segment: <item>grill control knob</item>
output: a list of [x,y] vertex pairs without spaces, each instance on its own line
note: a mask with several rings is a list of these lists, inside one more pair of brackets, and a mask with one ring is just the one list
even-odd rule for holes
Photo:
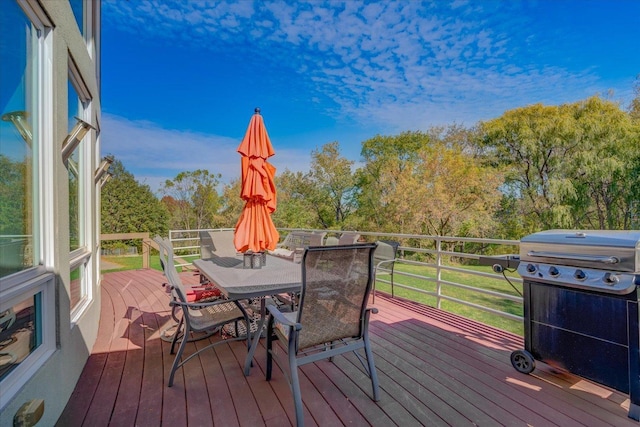
[[555,267],[553,266],[549,268],[549,273],[552,277],[556,277],[560,275],[560,271]]
[[537,269],[536,269],[535,265],[531,264],[528,264],[526,268],[526,271],[530,273],[535,273]]
[[586,273],[582,270],[578,269],[574,274],[575,279],[582,281],[586,279],[587,277]]
[[610,273],[606,273],[604,276],[604,282],[609,285],[614,285],[618,283],[619,282],[619,278],[617,275]]

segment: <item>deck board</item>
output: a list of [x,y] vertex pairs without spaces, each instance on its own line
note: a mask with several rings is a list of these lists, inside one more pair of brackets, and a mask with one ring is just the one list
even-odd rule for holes
[[[628,396],[538,362],[536,370],[530,375],[519,374],[510,366],[509,353],[523,346],[521,337],[430,307],[378,294],[374,305],[380,310],[371,320],[371,338],[380,384],[380,402],[371,401],[371,383],[358,359],[352,354],[303,366],[300,373],[306,425],[441,426],[453,425],[566,426],[640,426],[627,417]],[[59,426],[107,425],[168,426],[273,426],[292,425],[295,421],[292,396],[283,373],[274,365],[272,381],[265,381],[266,350],[264,340],[259,343],[251,374],[246,378],[242,372],[246,345],[244,341],[224,342],[198,356],[177,371],[173,388],[166,387],[173,358],[169,353],[170,344],[158,338],[160,331],[172,321],[163,276],[157,271],[145,269],[105,274],[102,283],[102,308],[99,335],[71,399],[58,422]],[[221,338],[216,337],[186,345],[185,355]],[[191,273],[182,273],[183,281],[196,284],[198,279]]]

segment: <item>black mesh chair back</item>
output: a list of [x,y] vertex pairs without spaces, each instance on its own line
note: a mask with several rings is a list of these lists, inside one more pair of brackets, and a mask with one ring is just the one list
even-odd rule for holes
[[[266,379],[270,379],[274,359],[288,378],[293,395],[297,426],[304,425],[302,399],[298,376],[298,366],[335,356],[348,352],[354,352],[372,381],[373,400],[379,400],[378,381],[368,335],[368,324],[371,313],[377,313],[376,308],[367,308],[367,301],[372,288],[373,272],[373,257],[376,243],[336,246],[324,246],[310,247],[305,250],[302,261],[302,287],[297,312],[283,312],[275,305],[267,306],[270,313],[267,334],[267,356]],[[288,363],[283,363],[273,349],[275,339],[287,343]],[[364,350],[366,360],[360,355],[359,350]]]

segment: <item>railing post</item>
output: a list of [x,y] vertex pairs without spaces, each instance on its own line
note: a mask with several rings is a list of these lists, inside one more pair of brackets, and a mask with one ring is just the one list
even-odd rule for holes
[[441,291],[442,287],[441,280],[441,274],[442,256],[441,251],[442,249],[441,244],[441,240],[438,236],[436,239],[436,292],[437,296],[436,305],[439,310],[441,307]]
[[146,269],[150,268],[150,240],[147,236],[146,238],[143,238],[142,245],[142,262],[143,264],[141,268]]

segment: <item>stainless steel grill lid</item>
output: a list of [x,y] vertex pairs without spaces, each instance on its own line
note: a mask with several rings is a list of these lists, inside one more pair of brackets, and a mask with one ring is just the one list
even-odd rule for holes
[[621,272],[640,273],[640,230],[626,231],[582,230],[549,230],[529,235],[521,239],[520,250],[521,262],[531,262],[581,267]]

